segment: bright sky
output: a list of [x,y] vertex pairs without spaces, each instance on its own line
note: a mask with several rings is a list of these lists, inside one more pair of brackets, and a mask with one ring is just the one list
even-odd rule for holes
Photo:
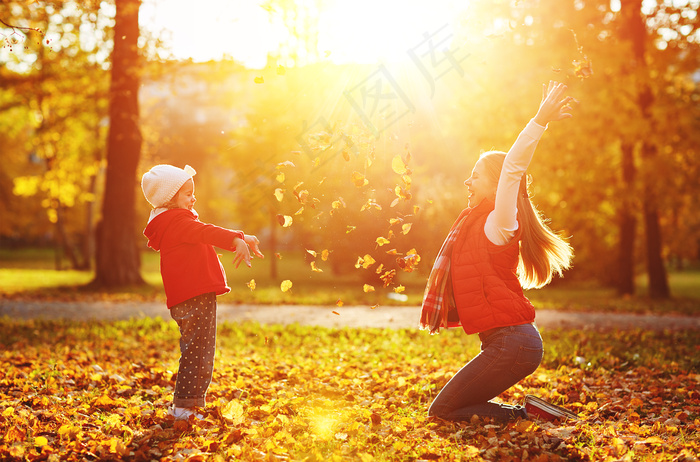
[[[263,0],[144,0],[141,9],[141,27],[154,31],[169,30],[172,51],[176,58],[191,58],[196,61],[216,60],[228,55],[250,68],[263,68],[266,62],[267,52],[278,50],[278,45],[289,40],[286,29],[279,20],[273,23],[269,13],[261,7]],[[381,60],[405,59],[406,51],[422,40],[424,32],[432,32],[456,19],[457,8],[464,8],[465,1],[448,0],[323,0],[324,8],[320,13],[321,20],[317,24],[319,37],[318,52],[337,63],[357,62],[372,63]],[[296,4],[315,5],[318,0],[295,0]]]

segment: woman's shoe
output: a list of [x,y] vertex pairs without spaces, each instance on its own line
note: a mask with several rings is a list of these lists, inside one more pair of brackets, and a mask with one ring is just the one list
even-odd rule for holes
[[572,412],[543,400],[532,395],[526,395],[524,404],[525,410],[530,418],[537,417],[547,421],[557,421],[562,419],[569,420],[578,420],[578,416]]

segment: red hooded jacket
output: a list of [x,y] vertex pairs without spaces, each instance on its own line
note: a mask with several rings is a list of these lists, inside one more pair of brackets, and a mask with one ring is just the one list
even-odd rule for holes
[[162,278],[166,295],[168,309],[198,295],[213,292],[219,295],[229,292],[224,269],[213,246],[226,250],[235,251],[233,243],[234,238],[244,238],[244,233],[200,222],[194,212],[186,209],[171,209],[157,215],[149,222],[144,231],[144,235],[148,238],[148,246],[160,252],[160,265]]

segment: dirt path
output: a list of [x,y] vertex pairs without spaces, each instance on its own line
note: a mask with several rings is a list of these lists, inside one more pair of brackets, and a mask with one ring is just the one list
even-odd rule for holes
[[[266,324],[300,324],[339,328],[344,327],[368,327],[417,328],[420,311],[419,307],[380,306],[375,309],[366,306],[325,307],[289,305],[242,305],[220,304],[218,308],[219,322],[251,320]],[[151,302],[142,303],[94,302],[57,302],[0,300],[0,317],[28,319],[109,320],[121,320],[137,317],[161,317],[169,320],[169,313],[164,304]],[[538,326],[547,328],[568,327],[572,328],[625,329],[639,328],[653,330],[700,329],[700,316],[671,316],[610,313],[587,313],[538,310],[536,322]]]

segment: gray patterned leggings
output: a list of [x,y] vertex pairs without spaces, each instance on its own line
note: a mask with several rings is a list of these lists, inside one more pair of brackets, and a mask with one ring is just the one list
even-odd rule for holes
[[173,401],[174,406],[183,408],[204,407],[206,394],[212,379],[215,351],[216,337],[216,294],[212,292],[194,297],[171,308],[171,316],[178,324],[181,336],[180,341],[180,349],[181,353]]

